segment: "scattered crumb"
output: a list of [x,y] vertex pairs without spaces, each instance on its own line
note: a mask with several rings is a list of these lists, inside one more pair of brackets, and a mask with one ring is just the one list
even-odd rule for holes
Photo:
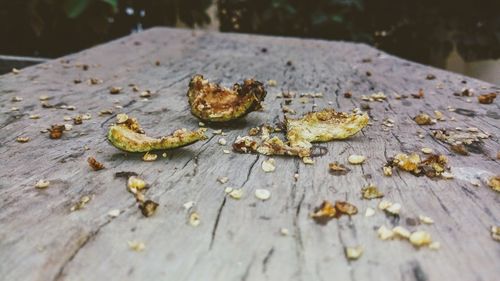
[[185,203],[184,202],[183,207],[187,210],[188,210],[194,207],[197,204],[193,201],[189,201]]
[[268,200],[271,196],[271,192],[269,190],[265,189],[256,189],[255,192],[255,197],[263,201]]
[[275,80],[268,80],[267,82],[268,86],[273,87],[277,86],[277,81]]
[[289,234],[289,230],[286,228],[280,228],[280,234],[283,236],[288,236]]
[[90,167],[95,171],[97,171],[105,168],[103,164],[99,162],[93,157],[88,157],[87,161]]
[[392,168],[389,166],[384,166],[383,169],[383,174],[386,176],[392,176]]
[[147,162],[151,162],[156,160],[157,158],[157,154],[152,153],[148,152],[146,152],[143,156],[143,158],[142,156],[143,161]]
[[365,212],[365,217],[370,217],[374,215],[375,214],[375,210],[372,208],[368,207]]
[[147,188],[147,183],[143,180],[140,178],[136,176],[130,176],[128,179],[127,185],[128,189],[131,193],[136,194],[138,190],[139,191],[143,190],[143,189]]
[[432,154],[434,152],[432,148],[429,148],[425,147],[420,150],[425,154]]
[[141,201],[139,208],[144,216],[147,217],[154,215],[159,204],[151,200],[147,200],[143,202],[142,201],[144,200],[138,200]]
[[408,239],[410,238],[411,232],[405,228],[401,226],[397,226],[393,228],[392,231],[395,235],[401,238]]
[[488,182],[488,186],[495,191],[500,192],[500,176],[494,176],[490,178],[489,178]]
[[220,176],[222,177],[218,177],[217,180],[219,182],[222,184],[224,184],[228,182],[229,178],[224,176]]
[[201,221],[200,222],[200,217],[198,213],[196,212],[192,212],[189,216],[189,223],[190,225],[195,227],[199,225]]
[[335,217],[336,213],[336,208],[331,202],[324,200],[320,206],[315,208],[313,213],[310,215],[313,220],[317,223],[321,225],[326,225],[329,221]]
[[269,158],[268,160],[263,161],[261,166],[263,171],[266,172],[274,172],[275,170],[275,160],[273,158]]
[[47,188],[50,184],[51,183],[47,180],[44,180],[43,179],[39,180],[35,185],[35,188],[39,189],[43,189]]
[[344,165],[337,162],[332,162],[334,163],[329,163],[329,170],[331,174],[336,175],[344,175],[346,174],[351,170],[348,168]]
[[372,184],[370,184],[362,188],[361,192],[362,194],[362,198],[370,200],[371,199],[381,198],[385,195],[381,192],[380,192],[376,186]]
[[394,232],[390,229],[383,225],[382,226],[378,228],[377,233],[378,235],[381,240],[385,240],[392,239],[394,236]]
[[244,194],[244,193],[243,189],[236,189],[229,187],[225,189],[225,192],[228,193],[231,198],[238,200],[242,198]]
[[428,233],[424,231],[416,231],[410,234],[409,240],[414,246],[419,247],[429,245],[432,241],[431,235]]
[[129,241],[127,242],[130,249],[136,252],[140,252],[144,250],[145,248],[145,244],[143,242],[137,241]]
[[414,117],[414,121],[419,125],[431,125],[432,123],[432,118],[428,115],[424,113],[420,113],[422,114],[419,114]]
[[345,201],[336,201],[335,204],[335,208],[339,214],[345,214],[350,216],[353,215],[357,214],[358,210],[357,207],[350,203]]
[[118,94],[122,91],[122,87],[111,87],[109,91],[110,94]]
[[75,211],[80,210],[84,208],[89,201],[90,203],[91,197],[87,195],[84,196],[82,196],[77,203],[70,208],[70,211]]
[[118,209],[112,209],[114,210],[110,210],[107,214],[109,216],[115,218],[113,217],[118,217],[120,214],[120,210]]
[[311,165],[315,163],[315,161],[310,157],[303,157],[302,160],[304,164],[311,164]]
[[439,242],[434,242],[430,243],[428,247],[430,248],[428,249],[435,250],[439,250],[441,245],[440,244]]
[[348,157],[348,161],[349,163],[354,165],[361,164],[365,161],[366,158],[364,156],[360,155],[351,155]]
[[220,138],[218,141],[219,144],[222,145],[226,145],[227,143],[227,142],[224,138]]
[[361,246],[358,246],[354,247],[346,247],[345,250],[345,254],[348,260],[356,260],[361,256],[363,252],[363,248]]
[[421,215],[419,215],[419,219],[421,223],[428,224],[432,224],[434,223],[433,219],[427,216]]
[[491,235],[494,240],[499,241],[500,241],[500,227],[498,226],[491,226]]
[[28,137],[17,137],[16,140],[16,142],[22,143],[26,143],[30,141],[30,138]]
[[63,132],[65,128],[65,126],[64,125],[54,124],[56,125],[52,125],[50,129],[48,129],[50,133],[49,136],[52,139],[60,139],[62,136]]
[[493,102],[497,95],[496,93],[490,93],[488,94],[483,94],[478,96],[478,99],[479,103],[484,104],[489,104],[493,103]]

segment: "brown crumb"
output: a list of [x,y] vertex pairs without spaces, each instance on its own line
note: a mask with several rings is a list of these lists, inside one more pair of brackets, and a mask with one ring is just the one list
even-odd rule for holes
[[87,161],[90,167],[95,171],[97,171],[105,168],[105,166],[101,163],[97,161],[94,157],[88,157]]
[[30,141],[30,138],[28,137],[18,137],[17,136],[16,141],[20,143],[25,143]]
[[65,126],[63,125],[57,124],[53,124],[50,129],[48,129],[50,133],[49,136],[52,139],[57,139],[61,138],[62,135],[64,130],[65,130]]
[[479,103],[484,104],[489,104],[493,103],[493,102],[497,95],[496,93],[490,93],[488,94],[483,94],[478,96],[478,99]]
[[121,92],[122,88],[123,87],[111,87],[109,91],[111,95],[112,94],[119,94]]
[[469,155],[469,153],[467,149],[464,144],[460,143],[458,144],[454,144],[450,146],[450,149],[454,152],[461,155]]
[[420,99],[424,97],[424,93],[423,89],[419,89],[419,90],[418,94],[411,94],[413,98],[418,99]]
[[385,195],[381,192],[380,192],[376,186],[372,184],[369,185],[364,187],[363,187],[361,191],[362,193],[362,197],[369,200],[372,199],[381,198]]
[[344,95],[345,98],[351,98],[352,97],[352,93],[350,92],[345,92]]
[[358,212],[357,207],[352,204],[345,201],[336,201],[335,203],[335,207],[337,211],[341,214],[345,214],[351,216],[351,215],[355,215]]
[[156,210],[159,204],[151,200],[147,200],[145,201],[139,205],[139,207],[142,213],[145,217],[149,217],[155,214]]
[[329,164],[329,170],[331,174],[336,175],[344,175],[351,171],[350,170],[350,169],[344,165],[337,162],[334,162]]
[[76,115],[78,116],[73,117],[73,121],[74,125],[79,125],[83,123],[83,121],[81,120],[83,120],[81,115]]
[[420,113],[422,114],[419,114],[414,117],[414,121],[419,125],[431,125],[432,123],[432,118],[428,115],[424,113]]
[[433,80],[437,77],[436,76],[432,74],[428,74],[426,77],[427,80]]
[[317,223],[321,225],[326,225],[330,220],[334,218],[336,214],[336,210],[334,206],[331,202],[324,200],[320,206],[315,208],[313,214],[312,212],[311,216],[315,221]]

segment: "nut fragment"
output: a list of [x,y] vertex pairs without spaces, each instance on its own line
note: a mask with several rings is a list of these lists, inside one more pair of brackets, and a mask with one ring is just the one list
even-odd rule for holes
[[87,195],[83,196],[82,196],[76,204],[71,207],[70,211],[75,211],[83,209],[86,205],[91,199],[91,197]]
[[410,238],[411,232],[405,228],[401,226],[397,226],[392,229],[392,230],[394,234],[401,238],[408,239]]
[[269,158],[268,160],[263,161],[261,166],[263,171],[266,172],[274,172],[275,170],[275,160],[273,158]]
[[419,219],[421,223],[428,224],[432,224],[434,223],[433,219],[427,216],[421,215],[419,215]]
[[255,197],[263,201],[268,200],[271,196],[271,192],[269,190],[265,189],[256,189],[255,192]]
[[414,246],[419,247],[429,245],[432,241],[431,235],[428,233],[424,231],[415,231],[410,235],[409,240]]
[[35,188],[40,189],[44,189],[48,187],[50,183],[48,180],[44,180],[42,179],[40,180],[35,184]]
[[189,223],[190,225],[195,227],[199,225],[201,221],[200,218],[199,214],[196,212],[192,212],[189,216]]
[[119,94],[121,92],[122,88],[123,87],[111,87],[109,91],[111,95],[112,94]]
[[493,103],[493,102],[497,95],[496,93],[490,93],[488,94],[483,94],[478,96],[478,99],[479,103],[484,104],[489,104]]
[[151,162],[156,160],[157,158],[157,154],[152,153],[148,152],[146,152],[143,156],[143,158],[142,156],[143,161],[147,162]]
[[99,162],[93,157],[88,157],[87,161],[90,167],[95,171],[101,170],[101,169],[105,168],[103,164]]
[[317,223],[321,225],[326,225],[329,221],[335,217],[336,213],[336,208],[331,202],[324,200],[320,206],[315,208],[313,213],[310,215],[314,220]]
[[204,79],[202,75],[195,75],[191,80],[189,84],[189,89],[187,94],[192,114],[203,121],[220,122],[225,122],[243,117],[253,111],[261,110],[263,101],[266,95],[266,92],[262,83],[251,79],[246,80],[241,84],[235,84],[231,89],[223,87],[215,83],[211,83]]
[[381,240],[385,240],[392,239],[394,236],[395,235],[393,231],[385,226],[383,224],[382,226],[378,228],[377,233],[379,237]]
[[345,201],[336,201],[335,204],[335,208],[339,214],[345,214],[350,216],[353,215],[357,214],[358,210],[357,207],[352,204]]
[[365,157],[361,155],[350,155],[348,158],[349,163],[354,165],[361,164],[365,161],[366,157]]
[[331,174],[336,175],[344,175],[351,171],[351,170],[344,165],[337,162],[332,162],[334,163],[329,163],[329,170]]
[[151,200],[147,200],[145,201],[140,203],[139,208],[144,216],[147,217],[154,215],[159,204]]
[[414,117],[414,121],[419,125],[431,125],[432,123],[432,118],[428,115],[424,113],[420,113],[422,114],[419,114]]
[[498,226],[491,226],[491,235],[494,240],[499,241],[500,241],[500,227]]
[[140,252],[144,250],[145,248],[145,244],[143,242],[139,241],[129,241],[127,242],[130,249],[136,252]]
[[346,247],[345,250],[345,254],[348,260],[356,260],[361,256],[363,252],[363,248],[361,246],[358,246],[354,247]]
[[492,176],[494,177],[490,177],[488,181],[488,186],[495,191],[500,192],[500,176]]
[[30,140],[30,138],[28,137],[17,137],[16,140],[16,142],[23,143],[29,142]]
[[56,125],[52,125],[50,129],[48,129],[50,133],[49,136],[52,139],[57,139],[61,138],[62,135],[64,130],[65,130],[65,126],[64,125],[54,124]]
[[361,191],[362,193],[362,197],[365,199],[372,199],[381,198],[385,195],[381,192],[380,192],[376,186],[372,184],[368,184],[370,185],[363,187]]

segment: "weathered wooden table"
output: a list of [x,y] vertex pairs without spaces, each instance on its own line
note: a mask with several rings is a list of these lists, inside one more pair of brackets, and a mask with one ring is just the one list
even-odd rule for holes
[[[496,280],[500,273],[500,244],[490,237],[490,226],[500,224],[500,195],[486,186],[485,177],[500,173],[499,149],[500,115],[499,99],[488,105],[478,104],[476,97],[454,96],[470,87],[477,93],[498,92],[498,86],[399,59],[362,44],[256,36],[156,28],[60,59],[24,69],[18,75],[8,74],[0,77],[0,280],[389,280]],[[251,76],[264,81],[275,79],[277,87],[269,87],[264,110],[230,126],[215,126],[208,130],[209,140],[168,152],[168,157],[144,163],[141,154],[126,154],[110,145],[104,136],[117,113],[124,112],[139,119],[145,129],[153,135],[165,134],[182,127],[195,129],[199,123],[189,112],[186,95],[188,81],[196,72],[227,85]],[[351,139],[322,144],[329,152],[315,159],[315,165],[306,165],[296,157],[276,157],[276,172],[264,173],[260,163],[269,157],[249,154],[223,153],[238,135],[245,135],[249,128],[267,122],[274,123],[282,119],[282,100],[275,97],[284,91],[325,93],[323,97],[296,100],[289,106],[301,113],[330,106],[344,112],[368,103],[373,124]],[[388,157],[400,152],[420,151],[425,146],[448,156],[455,178],[451,180],[435,180],[398,171],[391,177],[384,176],[381,169]],[[474,127],[491,134],[477,151],[466,157],[452,153],[448,146],[433,139],[428,128],[456,128]],[[382,225],[427,230],[441,245],[440,250],[418,249],[402,240],[381,241],[375,230]],[[122,178],[115,178],[115,172],[136,172],[152,186],[145,194],[160,204],[156,214],[148,219],[142,215]],[[323,227],[308,216],[324,200],[348,200],[360,209],[357,215],[333,220]],[[379,210],[371,218],[363,215],[367,207],[377,208],[378,200],[361,200],[360,188],[374,182],[385,194],[385,199],[402,204],[399,219],[392,219]],[[55,123],[65,123],[64,116],[89,113],[93,116],[55,141],[40,131]],[[422,111],[432,114],[437,109],[448,119],[430,126],[418,126],[411,118]],[[353,170],[343,177],[329,174],[327,164],[334,161],[348,165]],[[347,261],[343,248],[359,245],[365,249],[359,261]],[[244,188],[245,193],[241,200],[233,200],[223,191],[228,186]],[[352,166],[347,163],[347,156],[360,153],[368,158],[363,165]],[[383,91],[388,98],[381,102],[362,101],[361,96]],[[70,208],[85,194],[93,199],[82,209],[71,213]],[[97,172],[90,169],[87,160],[90,155],[102,162],[107,168]],[[260,201],[252,193],[261,187],[272,192],[270,200]],[[153,91],[153,96],[145,101],[128,84]],[[201,223],[196,227],[188,224],[188,215],[194,210],[199,214]],[[138,252],[130,249],[128,241],[144,242],[145,250]],[[41,108],[40,95],[47,95],[55,108]],[[419,224],[417,217],[422,214],[429,216],[436,222],[430,225]],[[39,179],[50,180],[49,188],[37,190],[34,186]],[[108,89],[113,86],[123,87],[122,93],[111,96]],[[103,84],[89,85],[88,78],[103,79]],[[28,143],[15,142],[18,136],[31,137]],[[227,136],[212,135],[213,129],[223,129]],[[187,211],[182,205],[191,200],[197,204]],[[122,211],[116,218],[107,214],[113,208]],[[426,94],[422,99],[411,98],[420,89]],[[215,179],[226,175],[230,181],[223,185]],[[394,127],[382,125],[387,117],[394,120]],[[113,115],[98,115],[104,109],[113,109]],[[217,142],[222,136],[229,142],[224,146]],[[75,110],[61,109],[62,105],[75,106]],[[395,94],[410,96],[395,100]],[[40,119],[29,119],[34,114],[40,115]],[[350,90],[352,98],[343,97]],[[458,110],[448,112],[448,105]],[[431,73],[436,79],[425,79]],[[14,102],[13,96],[24,100]]]

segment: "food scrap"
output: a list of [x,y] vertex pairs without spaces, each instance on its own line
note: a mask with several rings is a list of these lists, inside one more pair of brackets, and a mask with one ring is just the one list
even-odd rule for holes
[[362,188],[361,192],[362,194],[362,198],[370,200],[371,199],[381,198],[385,195],[381,192],[380,192],[376,186],[372,184],[370,184]]
[[495,191],[500,192],[500,176],[493,176],[488,179],[488,183],[487,183],[489,187]]
[[368,124],[369,119],[368,114],[365,113],[361,115],[355,114],[350,114],[342,112],[337,112],[332,109],[326,109],[316,112],[311,112],[298,119],[286,118],[285,123],[287,131],[286,135],[292,147],[310,148],[313,142],[325,142],[337,139],[345,139],[357,133]]
[[62,135],[64,130],[65,130],[65,126],[64,125],[54,124],[54,126],[53,124],[49,130],[48,128],[49,133],[49,137],[52,139],[60,139]]
[[271,192],[269,190],[265,189],[256,189],[255,192],[255,197],[260,200],[264,201],[268,200],[271,196]]
[[419,125],[429,125],[433,124],[433,122],[432,118],[428,115],[424,113],[420,113],[422,114],[419,114],[414,117],[414,121]]
[[358,246],[354,247],[346,247],[345,250],[345,254],[348,260],[356,260],[361,256],[363,252],[363,248],[361,246]]
[[71,207],[70,211],[75,211],[80,210],[84,208],[89,201],[90,203],[91,197],[87,195],[84,196],[82,196],[76,204]]
[[204,79],[202,75],[195,75],[191,80],[189,84],[189,89],[187,93],[192,114],[203,121],[218,122],[224,122],[229,121],[243,117],[253,111],[261,110],[263,101],[266,95],[266,91],[262,83],[251,79],[246,80],[241,84],[235,84],[231,89],[223,87],[215,83],[211,83]]
[[189,216],[189,220],[188,221],[190,225],[195,227],[199,225],[201,221],[200,218],[199,214],[196,212],[191,212]]
[[315,208],[313,213],[310,215],[312,219],[314,219],[316,223],[320,224],[321,225],[325,225],[332,219],[336,216],[336,208],[331,202],[324,200],[320,206]]
[[443,155],[431,154],[425,159],[421,160],[420,156],[416,153],[412,153],[408,155],[404,153],[399,153],[391,159],[389,161],[383,168],[386,169],[385,167],[397,167],[401,170],[406,171],[418,176],[424,175],[430,178],[440,177],[445,178],[452,178],[452,174],[448,172],[449,168],[447,165],[448,163],[447,157]]
[[147,152],[153,150],[171,149],[185,146],[207,138],[204,133],[207,129],[201,128],[195,131],[188,131],[185,129],[176,130],[172,135],[166,136],[159,138],[153,138],[146,136],[135,118],[130,118],[124,114],[119,114],[117,117],[117,123],[111,126],[108,133],[108,139],[117,148],[130,152]]
[[30,138],[28,137],[17,137],[16,140],[16,142],[22,143],[26,143],[30,141]]
[[147,200],[139,203],[139,208],[144,216],[147,217],[154,215],[159,204],[151,200]]
[[482,104],[492,104],[495,99],[497,95],[496,93],[490,93],[488,94],[483,94],[478,96],[478,102]]
[[157,154],[152,153],[148,152],[146,152],[143,156],[143,158],[142,156],[143,161],[147,162],[151,162],[156,160],[157,158]]
[[344,175],[351,171],[351,170],[344,165],[337,162],[332,162],[334,163],[329,163],[329,170],[331,174],[336,175]]
[[367,158],[361,155],[350,155],[348,158],[348,162],[351,164],[355,165],[362,164],[365,160]]
[[491,226],[491,235],[494,240],[499,241],[500,241],[500,227],[498,226]]
[[44,189],[48,187],[50,183],[48,180],[44,180],[42,179],[40,180],[35,184],[35,188],[40,189]]
[[270,172],[274,172],[276,168],[275,165],[275,160],[273,158],[269,158],[269,159],[262,162],[262,166],[261,166],[263,171],[268,173]]
[[139,241],[129,241],[127,242],[130,249],[136,252],[140,252],[144,250],[145,248],[145,244],[143,242]]
[[90,167],[95,171],[97,171],[105,168],[103,164],[99,162],[93,157],[88,157],[87,161]]
[[462,155],[468,155],[469,151],[481,150],[482,140],[490,137],[488,134],[481,132],[476,128],[470,128],[466,131],[462,131],[459,127],[455,129],[440,129],[432,130],[432,137],[441,142],[445,143],[449,145],[451,150],[456,153]]

